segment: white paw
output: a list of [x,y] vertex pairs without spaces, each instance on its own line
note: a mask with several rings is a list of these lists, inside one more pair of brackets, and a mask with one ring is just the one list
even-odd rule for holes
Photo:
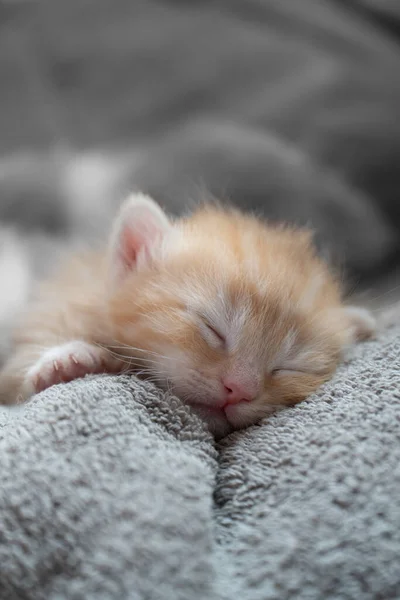
[[103,349],[83,341],[74,341],[51,348],[43,353],[39,360],[30,368],[26,376],[25,385],[37,393],[55,384],[68,382],[78,378],[84,377],[85,375],[99,373],[107,371],[106,353]]
[[355,341],[360,341],[375,337],[377,327],[376,320],[368,310],[364,308],[356,306],[347,306],[345,309],[352,331],[352,336]]

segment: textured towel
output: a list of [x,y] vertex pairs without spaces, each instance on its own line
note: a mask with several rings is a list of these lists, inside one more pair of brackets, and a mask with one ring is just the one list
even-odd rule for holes
[[21,408],[1,411],[0,438],[0,595],[1,599],[223,600],[386,599],[400,598],[400,504],[400,326],[383,331],[379,340],[358,346],[330,382],[308,401],[270,417],[258,426],[232,434],[215,446],[203,423],[178,400],[132,378],[101,376],[54,387]]

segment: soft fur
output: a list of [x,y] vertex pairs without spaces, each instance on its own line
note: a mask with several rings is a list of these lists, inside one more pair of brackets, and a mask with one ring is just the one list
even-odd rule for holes
[[52,385],[91,373],[133,370],[175,393],[198,410],[218,436],[257,421],[275,407],[301,401],[332,375],[346,347],[355,340],[373,334],[374,322],[367,312],[342,304],[339,282],[315,253],[310,232],[283,226],[273,226],[234,210],[211,206],[204,207],[189,217],[172,223],[150,198],[137,193],[124,204],[115,223],[108,249],[74,257],[58,275],[41,287],[34,304],[30,307],[15,334],[15,351],[0,375],[0,393],[3,404],[20,401]]

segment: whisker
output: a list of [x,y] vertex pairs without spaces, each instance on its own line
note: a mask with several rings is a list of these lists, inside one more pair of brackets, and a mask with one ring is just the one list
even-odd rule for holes
[[[114,345],[107,345],[107,348],[120,349],[127,349],[136,351],[151,355],[159,358],[163,358],[168,360],[172,360],[176,362],[182,362],[182,359],[180,359],[176,357],[172,357],[154,351],[136,347],[131,345],[125,344],[120,345],[122,346]],[[116,340],[115,341],[119,343],[119,342],[120,341]]]
[[[96,343],[96,345],[100,347],[104,350],[106,351],[114,357],[121,360],[126,359],[132,362],[137,361],[144,361],[156,364],[158,364],[158,362],[153,360],[146,357],[138,357],[130,355],[126,355],[115,352],[111,350],[106,346],[101,345]],[[140,362],[139,365],[143,364]]]
[[[183,362],[183,360],[176,357],[172,357],[154,352],[138,348],[131,346],[127,346],[126,348],[135,352],[141,352],[149,354],[153,357],[156,357],[160,359],[164,359],[169,360],[175,362]],[[152,359],[147,357],[143,357],[137,356],[136,359],[155,363],[156,365],[158,361]],[[115,346],[109,346],[104,348],[111,352],[113,352],[110,348],[118,348]],[[127,356],[122,354],[116,353],[114,352],[114,356]]]

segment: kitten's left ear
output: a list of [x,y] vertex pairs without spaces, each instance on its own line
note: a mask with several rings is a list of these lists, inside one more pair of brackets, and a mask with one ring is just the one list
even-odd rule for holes
[[110,269],[113,280],[119,282],[131,271],[148,263],[155,248],[172,226],[166,215],[155,201],[143,194],[139,193],[130,196],[124,203],[121,208],[112,232],[110,245],[111,257]]
[[350,343],[361,341],[374,337],[376,332],[376,320],[367,309],[355,306],[344,306],[342,310],[348,322],[348,331]]

